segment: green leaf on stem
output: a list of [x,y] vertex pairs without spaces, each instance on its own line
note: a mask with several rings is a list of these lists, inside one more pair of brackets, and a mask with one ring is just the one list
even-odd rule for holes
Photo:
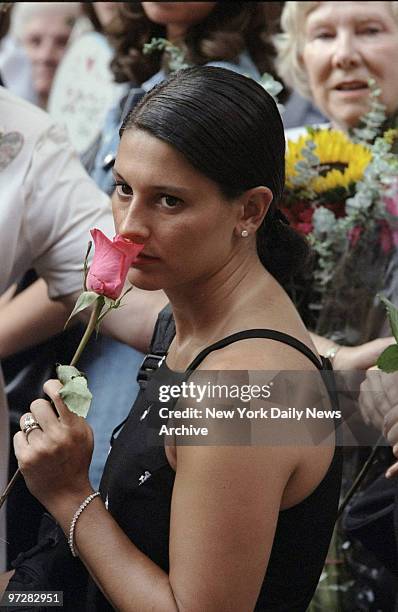
[[381,301],[386,308],[390,323],[391,329],[396,341],[398,342],[398,308],[395,307],[393,303],[383,296],[379,296]]
[[89,410],[92,398],[92,394],[88,388],[86,377],[76,368],[73,366],[59,365],[56,369],[57,375],[61,383],[64,385],[59,393],[62,399],[70,411],[82,417],[86,418]]
[[381,354],[378,359],[376,364],[379,369],[387,373],[392,373],[398,371],[398,345],[393,345],[386,348]]
[[97,300],[102,297],[96,293],[92,291],[86,291],[81,293],[79,297],[76,302],[75,306],[67,321],[66,322],[64,327],[66,327],[72,317],[78,313],[91,306]]

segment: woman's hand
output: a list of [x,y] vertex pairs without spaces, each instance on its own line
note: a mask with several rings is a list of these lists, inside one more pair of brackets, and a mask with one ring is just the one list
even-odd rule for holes
[[336,370],[366,370],[375,365],[380,354],[390,345],[395,343],[395,339],[391,336],[386,338],[379,338],[369,342],[353,347],[341,346],[337,352],[333,361],[333,368]]
[[[374,426],[383,434],[392,447],[394,455],[398,458],[398,373],[387,373],[383,372],[377,368],[372,368],[368,370],[366,378],[360,388],[359,405],[361,413],[365,422]],[[386,476],[390,477],[398,475],[398,461],[387,470]]]
[[[44,391],[51,399],[59,416],[55,413],[50,402],[42,399],[36,400],[31,404],[31,413],[42,429],[33,429],[27,436],[21,431],[14,436],[14,446],[19,466],[31,493],[52,513],[63,499],[73,497],[80,502],[93,491],[88,479],[88,471],[93,449],[93,437],[92,430],[83,418],[76,415],[70,411],[59,396],[59,391],[62,386],[58,379],[45,382]],[[24,425],[26,414],[21,417],[21,429]]]
[[[379,370],[376,366],[367,370],[366,379],[360,384],[359,407],[364,422],[368,425],[372,425],[379,431],[385,435],[385,418],[393,411],[394,406],[398,406],[398,375],[388,374]],[[395,440],[392,432],[387,440],[393,445],[398,442],[398,431]]]

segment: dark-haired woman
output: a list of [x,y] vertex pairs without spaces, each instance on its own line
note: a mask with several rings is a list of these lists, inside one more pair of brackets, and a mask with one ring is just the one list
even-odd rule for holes
[[[65,609],[141,611],[152,610],[200,612],[266,610],[306,611],[319,577],[334,524],[340,481],[340,452],[335,446],[333,421],[325,424],[330,442],[323,445],[267,444],[231,446],[225,437],[210,446],[193,437],[193,445],[178,445],[178,435],[165,446],[161,434],[160,405],[151,395],[151,382],[162,380],[162,392],[185,380],[191,373],[227,376],[236,371],[291,370],[318,378],[322,364],[295,309],[279,282],[301,264],[302,242],[282,220],[277,208],[284,182],[284,132],[274,100],[251,79],[220,68],[202,67],[185,70],[152,90],[125,121],[114,171],[117,185],[112,201],[116,228],[122,236],[145,246],[128,273],[133,285],[149,290],[164,288],[173,307],[177,333],[165,360],[153,375],[146,392],[117,435],[104,472],[99,495],[95,495],[87,476],[92,449],[92,433],[85,421],[69,412],[58,396],[59,382],[50,380],[45,387],[60,416],[58,421],[49,403],[41,399],[31,404],[31,415],[41,427],[15,437],[16,454],[28,486],[58,522],[81,561],[73,560],[64,539],[60,544],[57,588],[64,591]],[[17,590],[32,579],[34,559],[21,558],[7,589]],[[300,422],[291,420],[291,434],[302,433]],[[87,586],[78,570],[85,565],[89,575]],[[73,594],[68,596],[67,579],[72,580]],[[55,589],[51,581],[40,588]],[[279,433],[270,422],[272,435]]]
[[[110,194],[114,191],[114,178],[112,170],[118,146],[118,133],[122,119],[133,106],[155,85],[164,80],[169,72],[177,67],[169,64],[171,58],[168,53],[160,51],[147,55],[143,52],[143,46],[154,38],[164,37],[181,49],[187,63],[218,65],[241,73],[258,80],[263,72],[271,70],[272,45],[267,42],[266,13],[262,2],[127,2],[119,4],[116,17],[106,28],[115,53],[111,68],[116,82],[121,84],[120,98],[107,115],[100,139],[93,147],[88,157],[93,159],[92,153],[96,152],[93,163],[86,158],[89,173],[101,189]],[[101,337],[101,360],[96,359],[97,347],[85,353],[81,364],[96,392],[94,397],[100,397],[107,406],[105,410],[92,410],[89,417],[94,430],[96,443],[91,471],[92,477],[100,478],[109,448],[109,438],[115,426],[126,417],[126,401],[121,397],[117,402],[103,389],[104,369],[102,363],[117,363],[121,358],[124,366],[112,371],[114,380],[126,398],[130,396],[133,387],[127,381],[127,375],[134,376],[138,365],[143,359],[143,354]]]

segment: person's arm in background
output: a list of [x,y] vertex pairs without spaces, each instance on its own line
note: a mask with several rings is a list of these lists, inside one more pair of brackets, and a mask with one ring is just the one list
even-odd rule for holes
[[39,279],[23,291],[0,306],[0,359],[4,359],[13,354],[42,342],[61,332],[70,312],[70,306],[60,301],[50,300],[46,284],[43,279]]
[[329,349],[337,348],[337,350],[332,360],[334,370],[366,370],[375,365],[377,359],[384,349],[395,342],[394,337],[379,338],[357,346],[352,347],[339,345],[330,339],[311,333],[311,337],[316,347],[319,354],[326,355]]
[[[4,359],[13,354],[42,342],[63,331],[65,323],[80,292],[62,299],[52,300],[48,297],[48,291],[47,286],[43,279],[39,279],[23,291],[0,307],[0,359]],[[161,291],[147,292],[135,288],[123,299],[123,305],[117,310],[106,316],[101,326],[101,332],[144,352],[148,348],[158,313],[167,302],[166,296]],[[80,317],[87,322],[88,312]],[[73,325],[78,319],[70,321],[69,326]]]

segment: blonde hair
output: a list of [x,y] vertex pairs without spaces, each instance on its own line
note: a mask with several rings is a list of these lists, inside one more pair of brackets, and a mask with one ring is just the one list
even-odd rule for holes
[[[285,3],[281,16],[281,33],[277,34],[273,37],[273,41],[277,50],[277,56],[275,60],[277,71],[286,84],[296,90],[303,96],[312,99],[312,93],[309,86],[307,72],[301,59],[301,54],[304,42],[304,37],[305,23],[308,16],[320,3],[319,1],[289,1]],[[398,24],[398,1],[390,1],[392,15]]]

